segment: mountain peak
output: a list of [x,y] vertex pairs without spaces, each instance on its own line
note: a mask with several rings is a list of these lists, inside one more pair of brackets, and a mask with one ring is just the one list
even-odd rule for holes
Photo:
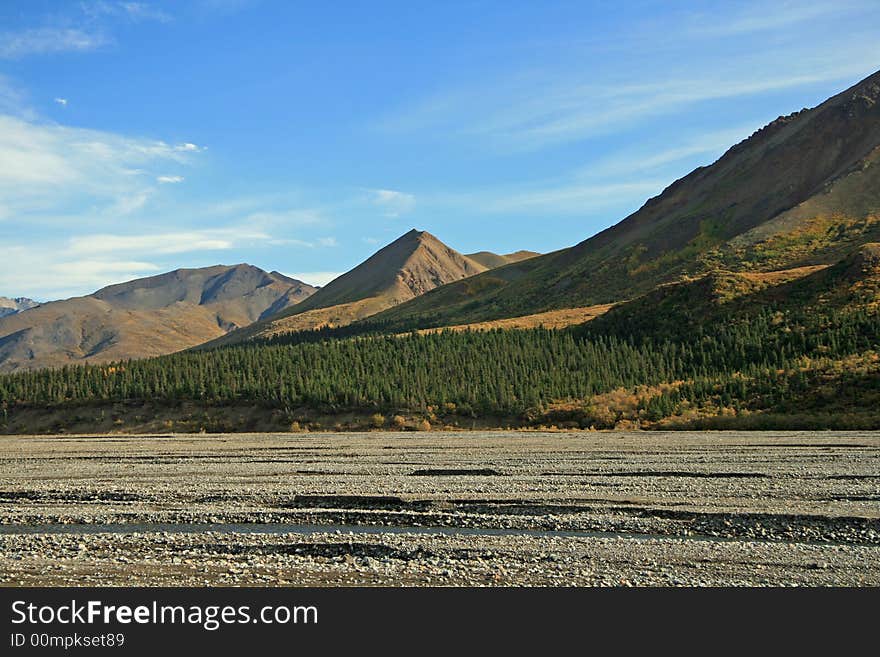
[[398,239],[391,243],[392,244],[398,241],[417,243],[422,242],[440,242],[440,240],[429,232],[414,228],[401,235]]
[[485,267],[450,248],[430,233],[413,228],[376,252],[358,266],[329,283],[297,308],[284,314],[297,314],[310,310],[340,305],[377,297],[381,297],[394,305],[440,285],[467,277],[485,271]]
[[91,295],[42,304],[25,312],[2,308],[20,303],[0,300],[0,371],[56,366],[84,360],[95,362],[166,354],[196,345],[258,320],[264,313],[283,310],[309,296],[316,289],[299,281],[269,273],[246,262],[230,266],[222,265],[193,269],[179,269],[162,274],[105,287]]

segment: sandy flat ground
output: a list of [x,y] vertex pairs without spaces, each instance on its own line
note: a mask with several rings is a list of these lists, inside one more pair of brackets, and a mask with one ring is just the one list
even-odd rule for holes
[[512,432],[428,433],[245,434],[154,436],[68,436],[0,437],[0,583],[8,585],[74,584],[215,585],[880,585],[880,434],[867,432],[557,433]]

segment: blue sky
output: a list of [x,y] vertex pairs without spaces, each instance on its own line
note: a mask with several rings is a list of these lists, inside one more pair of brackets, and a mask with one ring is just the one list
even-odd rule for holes
[[88,293],[106,284],[181,267],[247,262],[321,284],[413,227],[430,231],[459,251],[532,249],[544,252],[569,246],[620,220],[677,178],[715,158],[776,116],[816,104],[880,68],[880,4],[874,0],[822,2],[373,2],[305,3],[263,0],[200,0],[172,2],[4,0],[0,5],[0,294],[48,299]]

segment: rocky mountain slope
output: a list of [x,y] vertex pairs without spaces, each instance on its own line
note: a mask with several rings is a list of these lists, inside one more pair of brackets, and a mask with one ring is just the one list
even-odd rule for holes
[[159,355],[181,350],[220,336],[236,328],[250,324],[271,311],[281,310],[310,296],[317,288],[274,272],[269,273],[247,264],[219,266],[196,269],[184,269],[106,287],[91,295],[47,303],[0,319],[0,371],[53,367],[84,361],[95,363]]
[[699,168],[674,183],[623,221],[568,249],[510,264],[434,291],[375,317],[404,327],[455,324],[522,315],[555,309],[614,302],[636,297],[659,285],[721,268],[733,271],[769,271],[834,262],[861,244],[880,240],[880,71],[816,107],[780,117],[728,151],[712,165]]
[[31,299],[24,297],[9,298],[0,296],[0,317],[2,317],[24,311],[39,305],[39,303]]

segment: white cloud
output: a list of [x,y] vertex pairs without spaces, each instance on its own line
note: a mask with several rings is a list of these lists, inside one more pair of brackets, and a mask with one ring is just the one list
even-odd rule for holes
[[154,274],[161,270],[158,266],[148,261],[112,258],[65,258],[41,245],[37,247],[13,246],[0,246],[0,279],[7,290],[16,295],[22,294],[41,300],[53,300],[91,292],[111,282],[118,282]]
[[0,33],[0,58],[15,59],[30,55],[50,54],[65,52],[84,52],[94,50],[108,43],[108,39],[98,32],[88,32],[81,29],[68,28],[42,27],[23,30],[18,32],[8,32]]
[[411,194],[389,189],[375,189],[370,191],[371,202],[383,209],[383,214],[388,217],[397,217],[410,211],[415,207],[415,196]]
[[315,271],[317,272],[285,273],[284,275],[315,286],[324,286],[345,272],[337,272]]
[[174,146],[174,151],[189,152],[198,152],[206,150],[206,147],[200,147],[194,144],[190,143],[182,143]]
[[316,240],[316,244],[321,247],[335,247],[339,245],[335,237],[323,237]]
[[184,181],[184,177],[177,175],[161,175],[156,178],[157,182],[161,184],[173,184],[180,183]]
[[96,234],[78,236],[70,238],[65,254],[75,256],[91,256],[132,252],[143,254],[160,255],[175,254],[202,251],[229,250],[257,242],[266,242],[272,239],[266,233],[239,228],[218,229],[168,232],[140,235]]
[[91,215],[126,214],[142,208],[155,192],[156,178],[166,175],[154,169],[172,164],[187,165],[196,153],[183,151],[162,141],[126,136],[100,131],[69,127],[52,123],[40,123],[8,115],[0,115],[0,196],[17,213],[66,214],[74,207],[88,207]]
[[240,250],[271,244],[271,235],[243,226],[187,230],[159,230],[146,234],[91,233],[18,244],[0,244],[0,282],[4,290],[15,296],[23,295],[44,300],[86,294],[106,285],[150,275],[180,266],[180,254]]
[[54,102],[62,106],[66,106],[68,103],[68,99],[59,97],[55,97],[57,98],[54,98]]

